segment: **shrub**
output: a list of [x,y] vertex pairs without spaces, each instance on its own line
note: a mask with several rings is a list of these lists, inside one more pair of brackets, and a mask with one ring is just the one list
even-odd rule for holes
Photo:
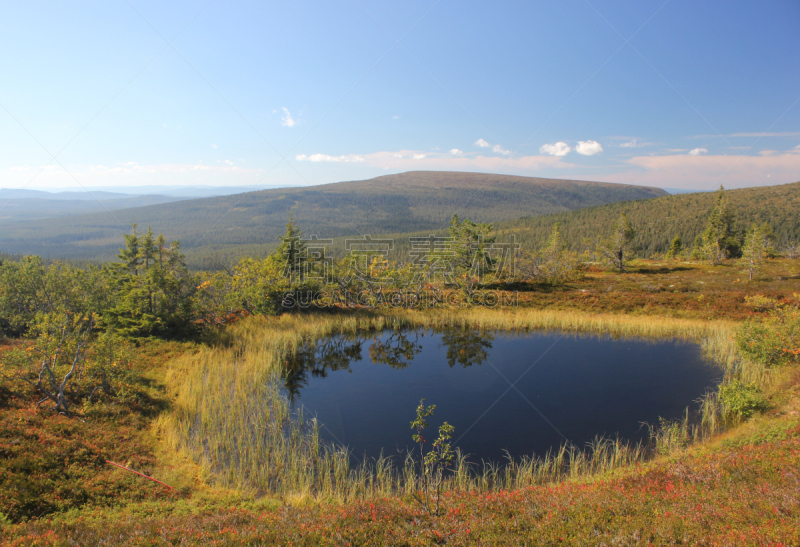
[[754,413],[762,411],[767,408],[767,403],[763,394],[760,389],[753,385],[742,384],[739,380],[735,380],[720,387],[719,396],[723,404],[727,414],[738,420],[746,420],[751,417]]
[[770,367],[800,362],[800,312],[795,305],[777,308],[771,311],[769,318],[763,321],[753,320],[748,321],[737,330],[735,338],[738,349],[747,358]]
[[752,307],[755,310],[761,312],[774,309],[777,304],[776,300],[763,295],[744,296],[746,306]]

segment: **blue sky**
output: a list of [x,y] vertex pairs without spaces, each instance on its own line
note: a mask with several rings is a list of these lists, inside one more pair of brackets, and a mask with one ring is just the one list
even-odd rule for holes
[[0,187],[50,188],[145,185],[294,186],[358,179],[411,170],[457,170],[619,182],[688,189],[732,188],[800,181],[800,4],[796,0],[691,2],[683,0],[652,1],[456,2],[451,0],[237,3],[208,0],[177,2],[124,1],[6,3],[0,23]]

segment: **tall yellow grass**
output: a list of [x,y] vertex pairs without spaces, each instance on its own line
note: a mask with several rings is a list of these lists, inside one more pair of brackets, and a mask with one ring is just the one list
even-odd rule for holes
[[[175,450],[183,452],[205,467],[215,478],[225,484],[256,493],[344,500],[358,497],[411,491],[417,487],[418,469],[411,457],[397,463],[384,458],[353,468],[343,448],[321,446],[316,424],[292,413],[288,401],[280,394],[280,374],[286,360],[304,343],[334,334],[414,327],[441,329],[457,327],[508,331],[553,330],[620,337],[653,338],[675,338],[702,342],[707,353],[731,372],[742,367],[732,342],[732,323],[668,318],[593,314],[544,310],[519,310],[392,310],[382,313],[365,312],[336,315],[286,315],[274,318],[252,317],[229,328],[227,347],[207,348],[173,361],[167,380],[174,394],[174,410],[160,419],[158,426],[164,439]],[[587,451],[565,446],[543,457],[529,457],[503,466],[487,462],[479,468],[459,454],[453,473],[447,478],[446,488],[486,489],[515,487],[608,471],[646,457],[644,447],[599,438]],[[713,433],[721,427],[717,419],[704,415],[702,429]],[[654,438],[663,448],[675,445],[676,431]],[[711,393],[702,404],[706,412],[718,412],[719,406]],[[700,436],[697,427],[690,434],[686,428],[683,435]]]

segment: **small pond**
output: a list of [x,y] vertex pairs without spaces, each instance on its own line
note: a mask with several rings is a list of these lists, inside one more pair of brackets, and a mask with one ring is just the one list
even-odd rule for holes
[[[304,347],[288,365],[284,380],[285,391],[295,409],[303,408],[306,417],[316,416],[321,424],[321,437],[326,441],[348,446],[356,457],[403,454],[414,445],[410,425],[421,397],[437,407],[431,425],[436,427],[446,420],[455,426],[454,444],[476,461],[503,461],[507,450],[514,458],[535,453],[541,455],[568,441],[582,447],[600,434],[635,441],[648,438],[643,422],[656,424],[660,418],[681,419],[687,406],[696,410],[695,400],[721,380],[722,371],[705,360],[697,344],[678,341],[621,340],[568,334],[533,332],[518,334],[505,332],[405,330],[358,336],[335,336]],[[436,437],[433,428],[427,437]]]

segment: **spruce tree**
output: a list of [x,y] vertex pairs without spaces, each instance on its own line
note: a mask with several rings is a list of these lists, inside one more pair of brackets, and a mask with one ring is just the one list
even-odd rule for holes
[[629,219],[625,213],[621,213],[615,222],[611,235],[608,238],[601,242],[597,249],[602,259],[616,269],[624,272],[626,263],[629,259],[629,255],[633,252],[633,242],[636,231]]
[[120,261],[119,267],[134,275],[138,276],[141,263],[141,254],[139,246],[140,242],[140,237],[137,231],[137,224],[133,222],[131,234],[123,234],[125,243],[125,247],[121,248],[117,256]]
[[664,258],[677,258],[683,250],[683,246],[682,239],[680,234],[673,239],[667,252]]
[[111,276],[114,281],[114,294],[111,305],[102,318],[105,325],[125,336],[144,336],[184,331],[191,327],[189,321],[191,313],[191,294],[195,285],[188,273],[178,242],[172,242],[168,248],[164,247],[165,239],[162,234],[155,236],[150,226],[144,234],[139,234],[134,223],[131,235],[125,234],[125,246],[118,254],[119,262],[111,265]]
[[492,228],[489,223],[475,223],[466,218],[462,222],[455,213],[451,218],[449,232],[452,242],[452,256],[451,260],[455,275],[459,277],[465,274],[480,277],[485,273],[492,270],[493,264],[488,251],[495,238],[489,235]]
[[271,256],[277,261],[284,264],[284,275],[293,280],[298,279],[301,277],[308,259],[306,245],[302,238],[303,233],[290,215],[284,235],[280,237],[281,242]]
[[749,280],[752,280],[754,275],[759,271],[763,263],[767,247],[766,243],[767,235],[762,227],[753,225],[747,233],[742,253],[741,262],[749,276]]
[[713,264],[719,264],[725,258],[739,255],[740,247],[734,228],[733,215],[729,209],[727,197],[724,192],[724,187],[720,186],[714,206],[709,215],[705,229],[702,235],[702,253]]

